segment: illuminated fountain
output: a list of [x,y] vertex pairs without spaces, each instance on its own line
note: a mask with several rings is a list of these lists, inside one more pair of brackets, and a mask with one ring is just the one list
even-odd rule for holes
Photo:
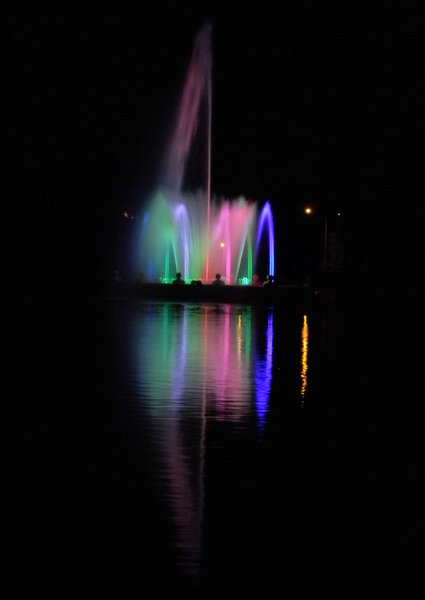
[[[268,239],[268,264],[264,269],[273,276],[275,270],[273,217],[270,202],[265,203],[260,212],[257,203],[241,197],[236,199],[214,198],[211,194],[211,76],[211,26],[207,23],[197,35],[181,99],[173,134],[158,187],[144,215],[142,225],[140,266],[148,281],[168,283],[174,278],[176,272],[181,272],[185,281],[198,280],[209,283],[218,271],[228,284],[249,284],[258,265],[260,250],[264,245],[264,236]],[[207,146],[206,159],[206,189],[194,193],[184,189],[186,168],[200,120],[201,108],[206,105]]]

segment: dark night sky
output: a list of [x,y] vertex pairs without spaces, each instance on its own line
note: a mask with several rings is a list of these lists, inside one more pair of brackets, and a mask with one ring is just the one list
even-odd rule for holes
[[341,2],[330,10],[323,2],[298,2],[257,5],[233,4],[219,9],[214,3],[185,4],[160,2],[147,9],[144,3],[117,3],[15,4],[11,11],[6,63],[7,129],[5,140],[12,162],[7,189],[16,229],[11,225],[12,238],[28,236],[30,241],[14,250],[13,269],[41,273],[50,268],[52,278],[74,280],[78,271],[88,274],[96,268],[114,269],[115,249],[120,245],[122,210],[138,211],[155,183],[158,163],[168,139],[170,121],[181,89],[196,33],[207,18],[213,25],[213,192],[230,196],[243,195],[262,201],[271,200],[275,213],[277,230],[289,240],[299,231],[301,207],[308,201],[324,212],[342,208],[351,238],[371,268],[423,270],[424,180],[424,98],[422,87],[424,21],[417,3]]

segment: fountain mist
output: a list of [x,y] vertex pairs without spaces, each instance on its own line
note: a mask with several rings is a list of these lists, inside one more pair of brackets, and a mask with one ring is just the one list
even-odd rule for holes
[[[180,270],[185,280],[202,280],[206,282],[217,272],[221,272],[228,284],[251,283],[263,234],[268,233],[268,272],[274,276],[274,229],[271,205],[267,202],[259,214],[257,204],[242,197],[232,200],[211,198],[211,78],[212,68],[211,45],[211,26],[208,22],[197,35],[172,136],[158,187],[143,218],[140,262],[142,270],[149,280],[167,282]],[[184,189],[187,164],[200,121],[201,108],[206,102],[207,108],[206,129],[207,133],[206,172],[206,189],[193,193]]]

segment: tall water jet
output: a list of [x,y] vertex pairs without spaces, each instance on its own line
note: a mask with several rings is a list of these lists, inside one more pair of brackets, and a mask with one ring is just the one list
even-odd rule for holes
[[[189,66],[175,123],[158,186],[145,213],[142,224],[139,265],[149,281],[169,282],[177,272],[181,272],[185,280],[201,280],[208,283],[211,276],[219,271],[228,284],[251,283],[260,255],[259,249],[265,234],[269,235],[267,272],[274,275],[274,226],[270,202],[266,203],[258,216],[258,204],[241,196],[235,199],[213,198],[211,194],[212,65],[211,42],[211,23],[206,23],[196,37],[192,56]],[[193,191],[185,189],[186,169],[195,138],[202,130],[206,133],[205,176],[204,189]],[[201,118],[202,107],[206,107],[204,124]]]

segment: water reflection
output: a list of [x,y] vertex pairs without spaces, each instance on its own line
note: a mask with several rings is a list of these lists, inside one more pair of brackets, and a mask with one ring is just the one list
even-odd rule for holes
[[266,351],[262,357],[258,347],[256,350],[255,372],[256,386],[256,403],[258,419],[258,423],[261,430],[264,428],[266,416],[268,409],[272,379],[273,353],[273,310],[269,310],[266,334]]
[[[176,545],[180,553],[180,568],[193,577],[197,574],[201,553],[204,492],[205,449],[208,423],[220,422],[229,427],[236,426],[239,430],[254,427],[260,433],[265,428],[272,383],[273,351],[273,309],[260,320],[252,307],[231,305],[143,304],[123,315],[119,314],[120,335],[126,347],[121,347],[127,380],[132,381],[137,400],[137,408],[148,418],[152,439],[153,452],[159,456],[156,474],[164,487],[160,496],[167,498],[172,508],[176,537]],[[126,320],[128,331],[121,330]]]
[[[137,365],[135,372],[141,393],[148,395],[146,405],[151,416],[175,416],[179,410],[196,414],[200,412],[199,393],[208,399],[209,413],[219,420],[242,421],[252,409],[250,404],[253,387],[252,375],[254,368],[252,364],[252,308],[236,309],[228,305],[195,307],[190,305],[164,305],[147,308],[145,315],[138,313],[136,349]],[[255,353],[256,359],[261,358]]]
[[306,314],[304,314],[303,319],[303,323],[301,333],[301,399],[301,406],[304,407],[304,400],[307,387],[308,357],[309,335],[308,319]]

